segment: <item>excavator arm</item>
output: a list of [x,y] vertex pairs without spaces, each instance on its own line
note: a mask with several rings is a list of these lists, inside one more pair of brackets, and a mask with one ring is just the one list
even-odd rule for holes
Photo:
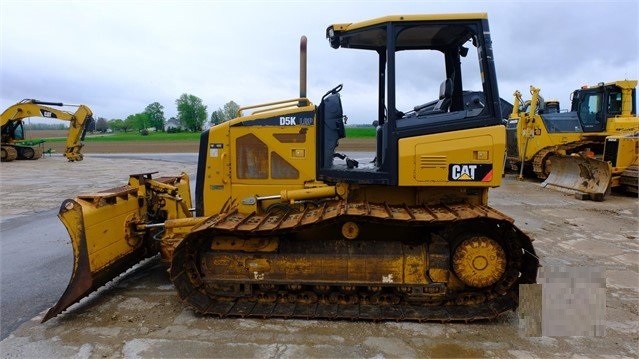
[[64,156],[70,161],[79,161],[83,159],[81,151],[83,144],[82,142],[86,134],[87,125],[92,121],[92,112],[86,105],[80,105],[73,115],[73,119],[70,119],[71,123],[67,137]]
[[54,118],[63,121],[69,121],[70,125],[67,137],[64,156],[70,161],[81,161],[83,158],[81,151],[87,126],[91,122],[93,113],[86,105],[77,105],[77,110],[73,113],[58,109],[50,106],[56,106],[61,107],[66,105],[62,103],[40,101],[32,99],[26,99],[8,108],[0,115],[0,122],[2,129],[2,146],[9,145],[17,142],[18,140],[15,135],[15,129],[25,118],[34,117]]

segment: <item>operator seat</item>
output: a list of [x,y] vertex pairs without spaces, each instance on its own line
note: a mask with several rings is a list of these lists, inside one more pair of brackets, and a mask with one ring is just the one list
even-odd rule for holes
[[425,104],[414,107],[415,114],[419,117],[420,116],[425,116],[437,114],[444,113],[448,112],[452,101],[453,84],[452,79],[448,78],[444,81],[440,85],[439,97],[437,101],[431,101]]
[[435,105],[432,111],[433,114],[442,113],[448,112],[451,104],[452,95],[453,89],[453,84],[451,79],[447,78],[446,80],[442,82],[440,86],[439,97],[439,101]]
[[336,92],[325,95],[320,105],[321,122],[324,127],[323,144],[323,155],[322,168],[331,168],[333,164],[333,159],[336,155],[335,150],[338,145],[338,140],[345,137],[345,130],[343,120],[344,117],[339,93]]

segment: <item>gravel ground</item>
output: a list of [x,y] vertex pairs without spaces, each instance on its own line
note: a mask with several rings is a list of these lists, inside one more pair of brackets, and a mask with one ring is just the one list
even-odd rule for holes
[[[380,323],[331,321],[225,319],[198,316],[180,302],[167,277],[164,267],[156,260],[147,262],[45,324],[38,323],[43,313],[24,324],[0,343],[0,353],[3,358],[44,357],[51,358],[228,357],[243,358],[354,357],[363,358],[426,357],[498,357],[502,358],[599,357],[608,358],[639,357],[639,280],[638,199],[614,193],[603,202],[580,201],[567,194],[541,188],[538,182],[514,180],[513,176],[506,176],[501,187],[490,191],[490,205],[514,218],[516,225],[535,240],[534,244],[543,266],[560,265],[584,267],[601,266],[606,269],[606,331],[604,337],[523,337],[519,335],[517,313],[510,313],[490,322],[459,324],[389,322]],[[161,169],[161,174],[195,173],[195,164],[86,157],[84,161],[67,165],[60,156],[33,161],[3,162],[0,174],[3,221],[58,207],[62,200],[80,192],[109,188],[125,182],[127,174]]]

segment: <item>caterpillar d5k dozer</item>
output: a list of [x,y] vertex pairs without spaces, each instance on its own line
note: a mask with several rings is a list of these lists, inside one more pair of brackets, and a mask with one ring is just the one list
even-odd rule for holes
[[[67,290],[43,320],[50,319],[142,259],[159,253],[170,266],[170,277],[181,299],[197,312],[222,317],[359,319],[364,320],[467,321],[492,318],[517,307],[519,284],[536,282],[538,261],[529,237],[513,225],[513,219],[487,206],[489,188],[501,185],[506,135],[503,127],[487,14],[391,16],[329,27],[325,33],[332,47],[368,50],[377,65],[377,158],[365,166],[336,151],[339,139],[345,136],[339,85],[327,92],[316,107],[306,96],[306,37],[301,38],[300,98],[240,108],[239,117],[206,130],[201,136],[195,192],[195,213],[192,217],[187,175],[154,179],[151,174],[133,175],[125,186],[64,201],[59,214],[72,239],[75,259],[74,271]],[[396,109],[400,93],[416,95],[398,84],[407,78],[418,79],[420,86],[440,87],[439,98],[431,110],[407,115]],[[486,102],[469,110],[464,102],[462,78],[480,86]],[[422,62],[423,75],[396,64],[410,55]],[[440,67],[443,79],[428,85],[428,70]],[[424,54],[434,54],[439,63],[424,62]]]
[[553,157],[552,169],[547,179],[543,182],[542,186],[574,194],[577,199],[590,199],[601,202],[613,188],[619,188],[627,192],[637,194],[639,183],[637,171],[639,148],[639,133],[606,137],[604,145],[603,157],[595,158],[592,153],[585,151],[570,156],[558,155]]
[[[526,172],[534,173],[539,179],[546,179],[553,170],[553,159],[557,156],[576,154],[584,151],[602,159],[606,137],[631,135],[639,129],[639,120],[636,109],[636,80],[623,80],[592,86],[584,86],[572,93],[570,112],[559,112],[553,102],[545,102],[539,93],[541,89],[530,86],[531,101],[523,101],[521,93],[516,90],[513,111],[507,124],[507,160],[510,167],[519,171],[519,179],[523,179]],[[578,168],[569,164],[569,169]]]

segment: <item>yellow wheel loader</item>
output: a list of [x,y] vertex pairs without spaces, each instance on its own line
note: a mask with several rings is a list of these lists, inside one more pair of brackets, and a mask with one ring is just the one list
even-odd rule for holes
[[[519,178],[523,179],[525,172],[531,172],[541,179],[546,179],[553,170],[555,157],[587,152],[598,158],[602,158],[606,137],[621,135],[629,135],[639,130],[639,120],[636,109],[636,80],[625,80],[608,83],[601,83],[595,86],[585,86],[573,92],[571,102],[571,110],[567,112],[558,112],[555,105],[548,105],[539,94],[540,89],[530,86],[531,100],[523,101],[521,93],[516,90],[513,111],[507,123],[507,161],[511,168],[519,171]],[[556,176],[561,174],[554,170]]]
[[[71,281],[57,304],[46,313],[43,322],[53,317],[143,259],[161,254],[180,298],[196,312],[221,317],[439,321],[466,321],[494,318],[517,307],[519,284],[535,283],[538,263],[530,238],[513,224],[513,219],[487,205],[489,188],[501,185],[506,136],[503,126],[487,14],[462,14],[389,16],[361,22],[333,24],[325,32],[331,47],[363,50],[377,66],[377,159],[365,165],[338,152],[338,141],[345,136],[340,84],[327,92],[316,107],[306,96],[306,37],[301,38],[300,97],[240,108],[237,118],[213,127],[201,134],[194,204],[191,200],[188,175],[155,178],[149,173],[131,175],[127,185],[95,193],[84,194],[62,202],[59,214],[71,237],[75,260]],[[433,107],[401,112],[398,103],[406,103],[413,87],[399,80],[403,76],[425,86],[439,88],[439,97]],[[469,84],[478,84],[484,100],[469,107],[463,96]],[[411,56],[422,63],[420,74],[397,64]],[[441,78],[433,83],[428,72],[438,68]]]
[[41,147],[34,147],[34,144],[25,141],[23,121],[27,118],[34,117],[54,118],[63,121],[69,121],[70,125],[67,137],[64,156],[70,161],[81,161],[83,157],[81,151],[88,124],[92,121],[92,112],[86,105],[77,105],[78,108],[74,114],[51,106],[65,107],[64,103],[47,102],[30,99],[26,99],[9,107],[0,115],[1,149],[1,162],[7,162],[16,160],[35,160],[40,158],[43,152]]

